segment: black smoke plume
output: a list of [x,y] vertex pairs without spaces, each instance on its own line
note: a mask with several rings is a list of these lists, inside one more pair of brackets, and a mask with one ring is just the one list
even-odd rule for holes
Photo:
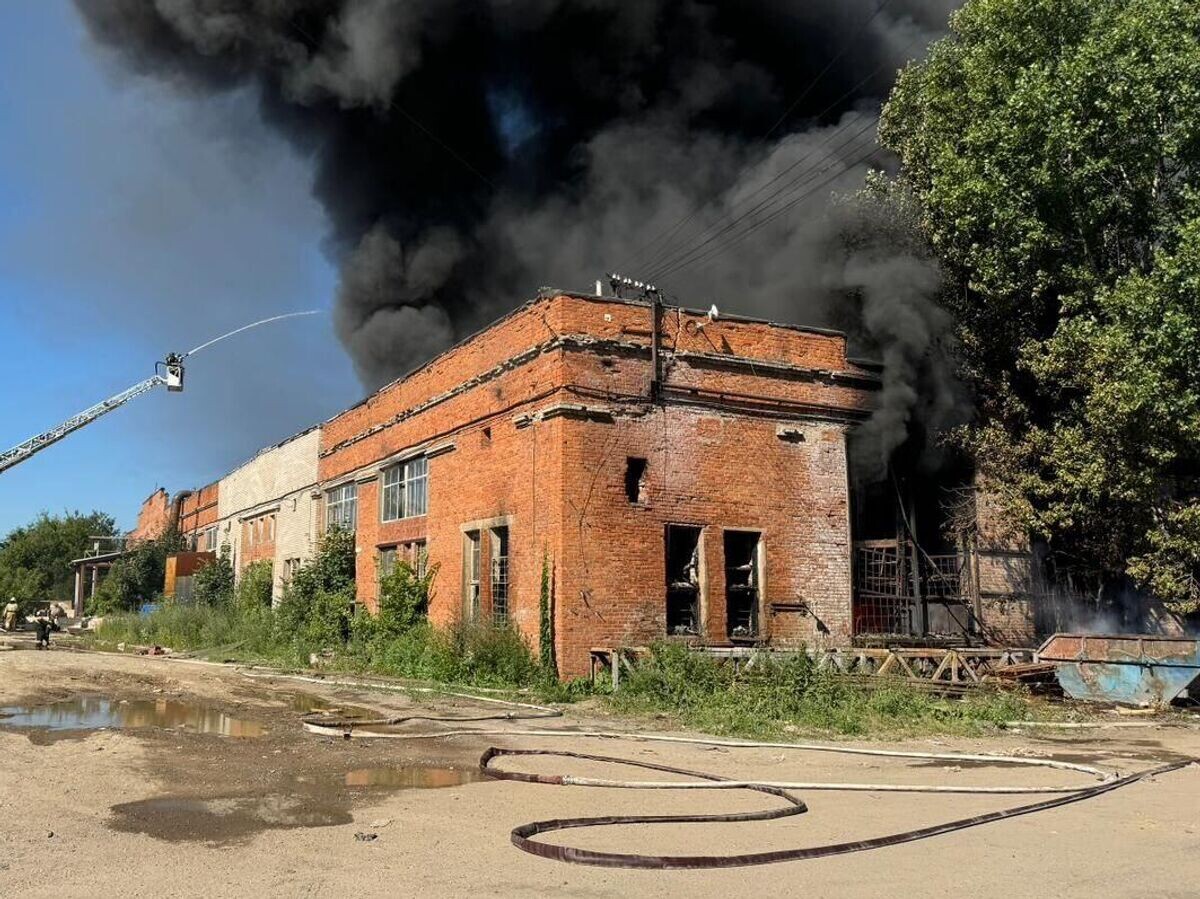
[[[841,324],[846,292],[857,295],[865,332],[885,363],[885,389],[876,423],[882,446],[896,445],[909,417],[919,412],[920,379],[944,318],[936,308],[938,273],[929,260],[878,245],[851,258],[829,250],[842,226],[828,211],[830,194],[857,190],[868,167],[887,164],[874,142],[874,119],[897,70],[942,31],[956,0],[237,0],[74,0],[94,39],[129,68],[202,95],[244,89],[257,92],[263,118],[314,161],[313,190],[329,219],[328,251],[342,268],[335,323],[365,385],[380,386],[547,284],[582,288],[615,267],[657,281],[686,303],[816,324]],[[773,203],[723,234],[728,221],[774,196]]]

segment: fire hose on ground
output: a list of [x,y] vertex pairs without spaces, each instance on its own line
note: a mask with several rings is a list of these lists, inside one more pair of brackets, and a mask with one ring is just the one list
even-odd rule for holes
[[[752,741],[628,732],[560,730],[540,728],[506,729],[461,728],[414,733],[372,730],[416,720],[454,722],[556,717],[562,713],[549,707],[440,689],[269,673],[262,676],[341,686],[393,689],[402,692],[441,694],[502,705],[512,710],[501,714],[470,716],[403,715],[367,719],[306,716],[302,724],[311,733],[344,738],[421,740],[487,736],[592,739],[743,749],[765,749],[946,762],[971,762],[1055,769],[1093,777],[1097,782],[1087,786],[993,786],[849,783],[737,779],[639,760],[553,749],[517,749],[490,747],[480,757],[479,768],[486,778],[544,785],[643,790],[746,790],[779,798],[783,806],[757,811],[718,814],[618,815],[552,819],[523,824],[511,830],[511,842],[525,852],[562,862],[597,866],[648,869],[712,869],[813,859],[894,846],[1080,802],[1195,763],[1194,759],[1181,760],[1122,776],[1088,765],[1041,757],[961,753],[937,753],[817,744]],[[569,829],[650,824],[697,824],[771,821],[803,814],[809,810],[794,790],[817,790],[892,793],[1009,795],[1048,794],[1047,799],[915,829],[862,840],[744,854],[665,856],[595,851],[543,842],[537,836]],[[492,764],[505,756],[571,759],[636,768],[694,779],[689,781],[600,779],[563,774],[536,774],[505,770]]]

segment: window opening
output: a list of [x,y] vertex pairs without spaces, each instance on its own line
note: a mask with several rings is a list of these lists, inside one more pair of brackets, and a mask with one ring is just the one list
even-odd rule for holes
[[668,525],[666,531],[666,572],[667,604],[666,615],[667,633],[671,635],[693,635],[699,632],[700,563],[699,559],[701,528],[688,526]]
[[742,638],[749,639],[757,637],[758,633],[760,533],[727,531],[724,536],[727,626],[727,634],[732,639]]
[[648,459],[636,457],[628,457],[625,475],[625,492],[629,503],[640,503],[644,502],[645,480]]
[[469,620],[477,620],[480,612],[480,531],[469,531],[464,536],[464,582],[465,592],[464,601],[466,614]]
[[491,596],[493,621],[498,624],[504,624],[508,621],[509,603],[509,539],[507,527],[492,528],[490,536],[491,560]]

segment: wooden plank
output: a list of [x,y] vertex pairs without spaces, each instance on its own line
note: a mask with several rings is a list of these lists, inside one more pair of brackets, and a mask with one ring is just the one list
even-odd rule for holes
[[951,654],[948,652],[943,655],[943,657],[941,661],[931,677],[931,680],[936,681],[940,680],[943,674],[949,665]]

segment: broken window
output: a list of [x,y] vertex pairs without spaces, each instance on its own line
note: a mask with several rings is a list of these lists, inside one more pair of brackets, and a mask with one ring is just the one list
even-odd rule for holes
[[628,457],[625,475],[625,492],[629,503],[640,503],[644,501],[645,479],[647,464],[646,458]]
[[464,579],[464,610],[468,620],[477,620],[480,612],[480,531],[467,531],[464,535],[464,553],[463,557]]
[[758,635],[759,583],[760,575],[759,568],[761,536],[758,532],[725,531],[724,539],[727,627],[727,634],[730,639],[752,639]]
[[417,540],[401,544],[402,555],[418,578],[424,578],[427,572],[427,555],[426,540]]
[[381,578],[389,576],[394,572],[397,558],[397,548],[393,546],[381,548],[379,552],[378,573]]
[[493,621],[498,624],[504,624],[508,621],[509,601],[509,543],[507,527],[492,528],[490,535],[491,565],[491,598]]
[[666,572],[667,604],[666,615],[667,633],[671,635],[694,635],[699,633],[700,617],[700,541],[702,529],[698,527],[677,525],[668,525],[666,529]]

